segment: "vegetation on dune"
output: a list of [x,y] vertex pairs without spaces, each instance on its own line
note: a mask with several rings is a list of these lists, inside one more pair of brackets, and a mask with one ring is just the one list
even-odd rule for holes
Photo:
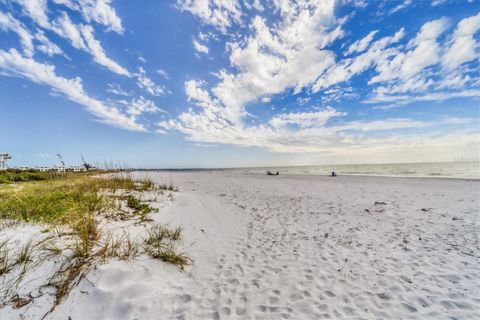
[[54,179],[60,175],[56,172],[43,172],[36,170],[23,170],[9,169],[0,171],[0,184],[10,184],[16,182],[37,181]]
[[181,227],[174,230],[155,224],[148,232],[147,239],[139,243],[125,231],[119,236],[105,230],[101,222],[110,217],[121,216],[127,219],[139,219],[139,223],[145,223],[147,215],[158,210],[138,198],[140,192],[149,191],[164,192],[165,190],[176,191],[174,184],[157,185],[150,179],[136,179],[128,172],[117,172],[98,177],[90,173],[66,173],[10,171],[0,173],[0,219],[5,223],[9,221],[22,221],[47,224],[48,228],[40,231],[46,235],[43,240],[34,243],[30,241],[20,248],[16,248],[8,243],[10,239],[0,239],[0,308],[8,302],[23,306],[31,301],[31,297],[19,297],[18,287],[27,272],[49,259],[55,260],[55,269],[44,287],[53,287],[55,291],[55,303],[52,309],[64,300],[74,285],[84,277],[92,267],[111,258],[126,260],[134,259],[143,252],[154,258],[174,264],[183,270],[192,261],[186,255],[175,251],[173,242],[181,239]]
[[153,258],[174,264],[184,270],[184,267],[190,265],[192,262],[188,256],[182,253],[177,253],[174,248],[174,241],[177,241],[181,239],[182,228],[178,228],[173,230],[161,225],[154,225],[149,231],[146,239],[144,240],[145,244],[145,251]]
[[[150,180],[133,180],[130,175],[116,175],[106,178],[96,178],[90,174],[74,173],[66,173],[61,175],[45,176],[44,181],[34,181],[25,183],[8,185],[0,189],[0,218],[7,218],[32,222],[61,223],[80,217],[84,217],[86,213],[95,214],[114,208],[114,197],[106,195],[105,191],[114,194],[119,190],[126,191],[145,191],[155,189],[155,184]],[[139,207],[145,214],[155,211],[139,203]]]

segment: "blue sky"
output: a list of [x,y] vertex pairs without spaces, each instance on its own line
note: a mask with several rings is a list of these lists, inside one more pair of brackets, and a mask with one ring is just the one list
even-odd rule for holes
[[210,0],[148,1],[70,0],[1,0],[0,8],[0,151],[13,154],[10,165],[57,165],[56,153],[60,152],[68,164],[78,164],[82,153],[88,161],[99,164],[109,161],[135,167],[211,167],[441,161],[479,159],[480,153],[480,1],[366,1]]

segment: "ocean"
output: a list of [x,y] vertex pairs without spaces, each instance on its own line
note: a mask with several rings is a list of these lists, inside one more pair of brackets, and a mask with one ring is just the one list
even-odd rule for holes
[[267,167],[233,168],[229,169],[212,169],[218,171],[237,173],[263,173],[267,170],[274,172],[279,171],[280,174],[298,174],[321,175],[329,175],[333,170],[339,175],[357,175],[380,176],[417,177],[435,177],[448,178],[471,179],[480,179],[480,161],[473,162],[453,162],[431,163],[407,163],[385,164],[360,164],[338,165],[295,166]]

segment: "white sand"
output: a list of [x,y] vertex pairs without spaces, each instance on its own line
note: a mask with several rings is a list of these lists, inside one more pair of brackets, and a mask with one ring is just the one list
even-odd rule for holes
[[[289,319],[383,319],[480,319],[480,280],[479,207],[480,181],[437,179],[363,177],[279,176],[215,173],[147,173],[151,178],[162,180],[171,179],[180,189],[172,203],[153,216],[156,221],[185,228],[182,250],[194,258],[195,264],[182,273],[175,267],[143,256],[134,263],[115,261],[100,266],[90,273],[49,318],[56,319],[134,319]],[[37,318],[42,308],[36,300],[24,314],[28,318]],[[0,309],[0,319],[16,315],[11,308]]]

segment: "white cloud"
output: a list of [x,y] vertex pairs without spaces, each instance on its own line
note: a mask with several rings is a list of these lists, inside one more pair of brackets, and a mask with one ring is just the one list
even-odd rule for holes
[[[438,127],[472,123],[472,119],[441,119],[437,121],[424,121],[401,118],[397,118],[369,121],[349,121],[332,124],[331,119],[344,117],[346,113],[329,108],[306,112],[280,114],[272,118],[269,123],[253,126],[241,126],[230,123],[215,112],[215,106],[205,106],[206,111],[202,114],[185,113],[181,114],[178,121],[169,120],[160,122],[161,130],[177,130],[187,135],[187,139],[199,143],[229,144],[241,146],[254,146],[277,152],[334,152],[351,149],[363,150],[391,143],[400,143],[406,146],[401,140],[410,141],[419,135],[418,131],[409,136],[405,130],[401,136],[397,134],[386,134],[393,130],[421,129],[429,127]],[[206,100],[204,96],[200,95],[201,99]]]
[[401,52],[395,55],[393,59],[389,60],[381,60],[377,62],[376,70],[379,74],[375,76],[368,82],[371,84],[396,79],[406,80],[416,75],[427,67],[437,64],[440,60],[440,47],[437,40],[441,33],[445,30],[448,25],[448,20],[444,18],[425,23],[415,38],[411,40],[407,46],[413,48],[406,52]]
[[114,126],[130,130],[139,131],[145,131],[144,126],[135,122],[131,117],[121,113],[118,109],[90,96],[84,91],[81,79],[77,77],[76,78],[68,79],[57,75],[53,65],[40,63],[30,58],[23,56],[14,49],[8,51],[0,50],[0,70],[3,75],[20,77],[25,78],[36,83],[49,86],[55,93],[61,94],[70,100],[85,106],[88,111],[98,117],[101,122]]
[[466,89],[461,91],[453,92],[439,92],[425,93],[417,95],[411,94],[398,95],[382,94],[378,94],[371,97],[362,102],[369,103],[395,103],[401,105],[407,104],[416,101],[442,101],[451,99],[456,98],[476,98],[480,97],[480,90],[476,89]]
[[123,96],[131,96],[133,92],[129,92],[122,89],[118,84],[114,83],[109,83],[108,82],[106,91],[113,94]]
[[[188,100],[196,104],[197,108],[190,108],[176,118],[160,122],[160,130],[177,130],[186,135],[187,139],[199,143],[232,144],[242,146],[254,146],[280,152],[341,152],[348,149],[367,150],[391,144],[400,149],[408,149],[408,143],[414,143],[415,137],[422,134],[425,139],[440,141],[443,137],[423,134],[427,128],[438,128],[459,124],[451,120],[425,121],[403,118],[393,118],[370,121],[344,121],[345,112],[331,108],[286,112],[276,113],[259,124],[260,119],[253,119],[246,107],[253,102],[261,101],[267,103],[272,96],[292,90],[294,94],[302,92],[311,93],[322,91],[321,101],[325,103],[356,96],[349,84],[343,84],[356,75],[371,71],[367,77],[374,95],[362,102],[396,105],[417,101],[443,100],[453,97],[478,97],[478,90],[465,90],[454,92],[432,92],[442,85],[451,88],[472,80],[461,70],[449,78],[441,75],[442,82],[438,80],[438,67],[441,63],[443,50],[443,35],[449,26],[449,21],[443,18],[425,23],[412,39],[403,41],[407,33],[403,27],[391,35],[375,40],[376,30],[346,47],[347,58],[332,51],[329,46],[343,36],[342,24],[334,16],[335,2],[322,1],[318,3],[274,0],[275,12],[282,19],[274,22],[258,16],[253,17],[250,23],[251,29],[247,36],[232,36],[227,44],[231,67],[228,71],[224,69],[217,71],[218,83],[210,85],[201,80],[190,80],[185,83],[185,90]],[[462,123],[471,124],[471,120],[461,119]],[[269,106],[272,111],[282,109]]]
[[123,103],[127,105],[126,113],[130,115],[134,118],[135,118],[145,113],[149,113],[166,112],[156,106],[156,104],[152,101],[148,99],[146,99],[142,96],[138,97],[140,98],[136,98],[132,99],[129,103]]
[[159,67],[156,71],[156,73],[163,77],[164,79],[168,79],[170,78],[168,73],[164,70],[160,68]]
[[70,19],[68,15],[64,12],[62,12],[59,17],[54,20],[51,29],[58,35],[70,41],[71,45],[77,49],[80,49],[86,51],[88,50],[88,48],[83,37],[80,26],[75,25]]
[[47,0],[14,0],[22,6],[24,13],[28,16],[40,26],[43,28],[49,28],[50,26],[49,20],[47,14]]
[[[389,11],[389,14],[392,14],[402,10],[406,8],[412,4],[413,0],[404,0],[404,1],[393,8]],[[395,1],[394,3],[396,3]]]
[[77,25],[72,22],[67,14],[64,12],[53,22],[52,29],[53,31],[60,36],[69,40],[73,47],[87,52],[91,54],[95,62],[107,68],[113,72],[122,75],[130,77],[129,71],[124,68],[107,56],[100,42],[93,36],[93,27],[89,25],[82,25],[84,24]]
[[113,31],[117,33],[122,34],[124,30],[122,26],[121,19],[117,15],[115,9],[111,5],[111,0],[78,0],[79,7],[85,20],[88,22],[94,21],[107,27],[107,31]]
[[201,87],[203,83],[198,81],[192,80],[188,80],[190,81],[185,82],[185,91],[187,95],[189,101],[192,99],[201,102],[205,103],[209,103],[211,102],[211,98],[207,90],[202,89]]
[[200,18],[203,23],[214,26],[223,32],[225,32],[227,28],[231,26],[235,23],[241,23],[241,16],[242,14],[238,0],[230,0],[226,1],[222,0],[178,0],[177,5],[180,10],[187,11]]
[[264,9],[265,9],[260,0],[244,0],[243,5],[248,9],[252,9],[252,8],[258,11],[264,11]]
[[294,125],[299,127],[300,129],[311,128],[316,127],[316,128],[325,126],[325,125],[330,118],[342,116],[346,114],[346,113],[339,112],[329,106],[325,109],[320,111],[314,112],[302,112],[296,113],[280,114],[272,118],[269,123],[273,128],[277,129],[286,128],[290,125]]
[[0,11],[0,29],[4,31],[11,31],[16,33],[19,37],[22,48],[25,55],[30,57],[34,55],[34,50],[33,37],[30,31],[26,29],[24,25],[19,21],[13,17],[9,14],[5,14]]
[[333,21],[334,1],[323,1],[317,6],[302,4],[296,6],[292,3],[277,7],[283,17],[281,23],[277,23],[269,27],[265,19],[256,16],[251,23],[255,33],[251,36],[236,42],[230,43],[230,61],[232,65],[238,72],[234,73],[228,73],[222,70],[218,74],[221,81],[211,90],[224,106],[230,120],[236,122],[246,115],[244,106],[248,103],[264,97],[280,93],[287,89],[293,89],[297,93],[309,86],[330,66],[334,63],[334,54],[324,48],[342,35],[342,30],[338,27],[330,31]]
[[367,51],[352,58],[349,58],[331,65],[329,69],[320,77],[312,87],[314,93],[332,86],[349,80],[354,76],[368,70],[380,61],[388,61],[388,58],[393,57],[399,54],[399,49],[388,47],[395,44],[404,37],[404,29],[402,28],[392,36],[386,36],[374,42],[369,46]]
[[145,90],[150,94],[154,96],[160,96],[165,95],[168,91],[163,86],[155,84],[147,75],[145,70],[141,67],[140,68],[139,66],[138,71],[135,75],[137,79],[137,84],[140,88]]
[[356,52],[360,53],[366,50],[369,45],[373,39],[373,37],[377,34],[378,30],[375,30],[370,32],[367,36],[359,40],[358,40],[351,44],[346,53],[348,55]]
[[60,47],[55,44],[48,39],[45,35],[43,31],[39,30],[35,35],[35,39],[40,42],[40,44],[36,46],[38,50],[50,56],[57,55],[62,55],[64,54]]
[[[130,76],[130,73],[124,68],[107,56],[99,41],[93,36],[93,27],[87,24],[81,24],[77,25],[72,22],[66,12],[63,12],[51,23],[48,17],[48,9],[46,0],[15,0],[22,6],[24,14],[28,16],[39,26],[44,29],[53,31],[60,36],[69,40],[73,47],[86,51],[92,55],[94,61],[114,72],[121,75]],[[85,20],[88,22],[94,21],[103,25],[107,26],[107,30],[111,30],[119,33],[123,32],[121,21],[116,14],[114,9],[110,7],[110,0],[78,0],[74,1],[62,0],[54,0],[55,3],[65,5],[73,10],[80,10]],[[44,45],[41,49],[50,50],[54,47],[47,47]]]
[[207,54],[209,53],[209,49],[208,47],[204,45],[199,43],[199,42],[194,39],[193,38],[193,42],[192,40],[195,50],[198,52]]
[[114,61],[107,56],[99,41],[94,38],[93,32],[93,28],[88,25],[82,25],[81,28],[82,35],[89,50],[93,57],[94,61],[104,66],[113,72],[130,77],[129,71],[124,68]]
[[69,9],[81,12],[83,19],[88,23],[94,22],[102,25],[106,27],[108,31],[112,31],[122,35],[124,31],[121,20],[116,13],[115,9],[111,5],[111,0],[53,0],[54,3],[68,7]]
[[457,69],[463,63],[476,59],[480,59],[480,44],[474,40],[474,36],[480,29],[480,12],[477,15],[463,19],[458,23],[451,40],[445,51],[442,61],[443,66],[449,70]]

